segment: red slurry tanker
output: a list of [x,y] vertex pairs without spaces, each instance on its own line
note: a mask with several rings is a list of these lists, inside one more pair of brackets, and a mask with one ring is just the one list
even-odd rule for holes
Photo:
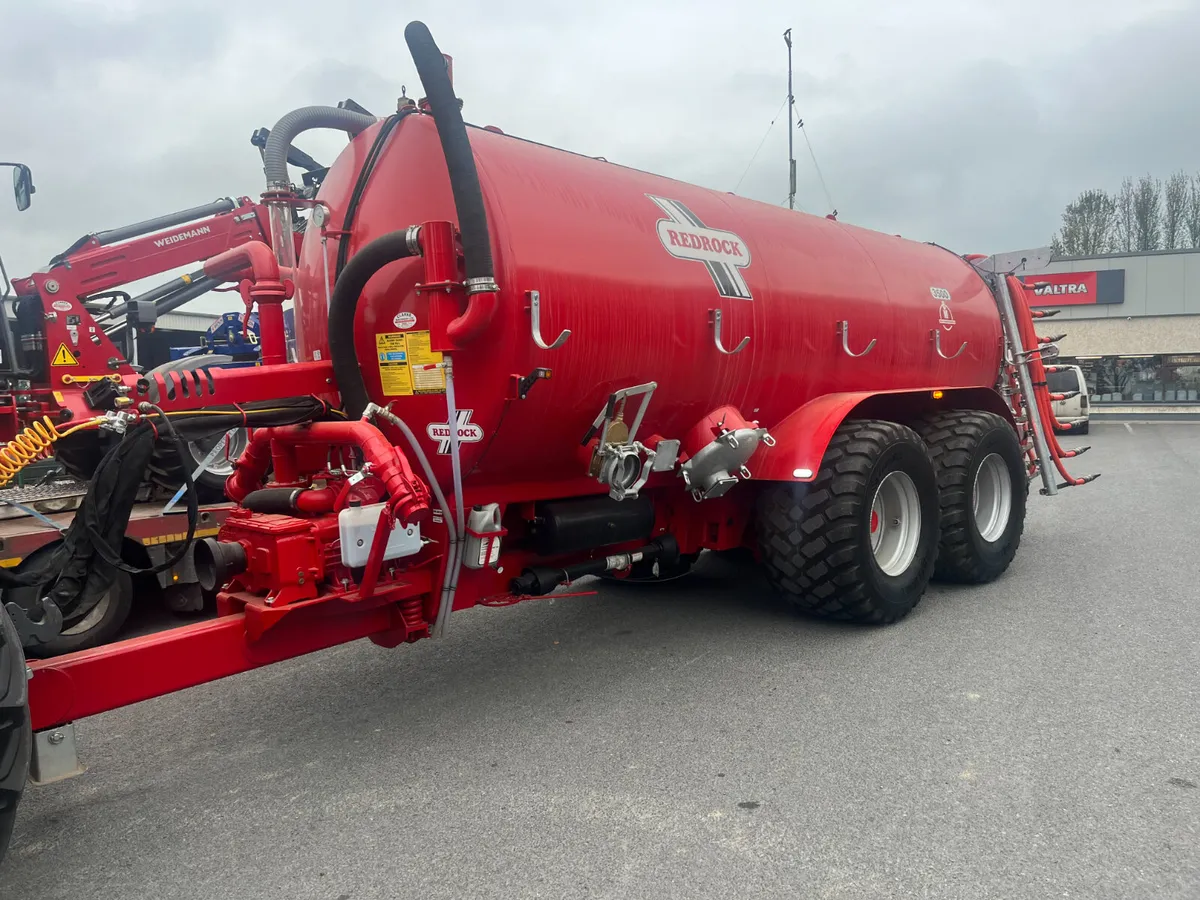
[[[31,664],[27,683],[21,651],[53,628],[52,599],[40,621],[15,609],[5,624],[0,696],[13,727],[0,730],[0,759],[14,759],[3,784],[11,811],[24,779],[26,709],[35,735],[35,775],[46,781],[69,770],[70,722],[98,712],[363,636],[390,647],[444,633],[451,611],[479,604],[502,606],[550,593],[587,575],[651,580],[683,571],[705,550],[752,549],[782,597],[806,613],[867,623],[892,623],[914,608],[931,578],[983,583],[999,577],[1018,550],[1030,478],[1041,475],[1044,493],[1085,481],[1065,475],[1057,442],[1041,357],[1054,346],[1036,335],[1020,281],[987,260],[715,192],[463,123],[446,61],[423,25],[414,22],[405,33],[428,98],[381,120],[351,109],[311,107],[289,114],[272,129],[265,152],[273,251],[257,242],[229,251],[221,265],[239,267],[260,303],[295,302],[298,362],[285,364],[278,316],[263,315],[263,367],[127,378],[115,389],[81,401],[74,422],[122,410],[130,419],[125,437],[98,468],[89,501],[121,519],[120,467],[132,467],[158,435],[200,428],[201,416],[237,414],[254,432],[225,488],[236,504],[218,535],[196,547],[201,580],[217,592],[217,619]],[[290,141],[314,127],[341,129],[353,136],[312,201],[298,197],[287,178]],[[302,220],[299,257],[290,236]],[[87,531],[103,557],[103,533]]]

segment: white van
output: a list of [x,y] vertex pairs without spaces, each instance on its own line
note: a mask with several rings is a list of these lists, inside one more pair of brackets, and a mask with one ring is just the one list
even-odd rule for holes
[[1078,396],[1068,399],[1053,402],[1053,411],[1057,421],[1070,426],[1069,433],[1087,434],[1089,429],[1089,404],[1088,389],[1082,369],[1078,365],[1059,366],[1059,371],[1047,373],[1047,383],[1050,393],[1067,393],[1078,391]]

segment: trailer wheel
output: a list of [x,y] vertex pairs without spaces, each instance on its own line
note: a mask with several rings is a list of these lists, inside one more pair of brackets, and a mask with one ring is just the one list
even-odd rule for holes
[[4,607],[0,604],[0,863],[5,856],[13,830],[17,808],[25,786],[32,743],[28,705],[26,665],[17,631]]
[[[113,581],[100,595],[98,600],[87,612],[80,614],[69,608],[63,610],[63,631],[49,642],[29,648],[29,655],[47,658],[97,646],[113,641],[131,613],[133,595],[132,580],[128,573],[118,570]],[[14,603],[26,609],[33,609],[37,601],[44,595],[48,585],[10,588],[4,592],[5,601]],[[42,556],[53,552],[59,546],[57,541],[40,548],[24,560],[18,570],[35,567]]]
[[[247,444],[248,435],[245,429],[238,429],[234,433],[226,453],[221,453],[195,481],[199,502],[223,502],[225,498],[224,487],[226,479],[232,474],[233,464]],[[184,467],[180,462],[173,443],[167,439],[159,440],[149,466],[149,477],[155,483],[171,491],[177,490],[184,482]],[[171,372],[187,372],[206,366],[222,366],[233,362],[233,356],[217,354],[179,358],[156,368],[147,375]],[[185,443],[189,458],[185,463],[189,472],[194,471],[217,443],[225,439],[223,433]]]
[[984,411],[962,410],[942,412],[916,425],[926,443],[937,474],[941,513],[941,530],[938,559],[934,575],[937,580],[961,583],[984,583],[992,581],[1006,570],[1018,550],[1023,530],[1028,489],[1023,455],[1012,425],[1002,417]]
[[758,508],[757,531],[769,581],[798,610],[824,618],[876,624],[894,623],[910,612],[924,593],[934,568],[938,534],[938,491],[933,467],[920,436],[906,426],[876,419],[844,422],[830,442],[813,483],[778,483],[763,491]]

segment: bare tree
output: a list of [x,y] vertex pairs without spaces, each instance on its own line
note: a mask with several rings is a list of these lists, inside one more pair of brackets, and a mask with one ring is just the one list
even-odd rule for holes
[[1105,253],[1112,249],[1117,207],[1115,199],[1102,190],[1089,190],[1081,193],[1078,198],[1067,206],[1062,215],[1062,226],[1052,241],[1052,248],[1057,255],[1076,256],[1087,256]]
[[1148,174],[1138,180],[1134,194],[1134,249],[1140,252],[1160,249],[1162,231],[1161,181]]
[[1182,170],[1171,175],[1166,181],[1163,196],[1162,239],[1163,249],[1175,249],[1185,244],[1186,219],[1189,196],[1190,179]]
[[1116,196],[1116,215],[1115,248],[1119,251],[1129,252],[1133,251],[1136,243],[1135,184],[1132,178],[1127,177],[1123,180],[1120,190]]
[[1200,248],[1200,172],[1191,179],[1186,216],[1187,237],[1189,238],[1189,247]]

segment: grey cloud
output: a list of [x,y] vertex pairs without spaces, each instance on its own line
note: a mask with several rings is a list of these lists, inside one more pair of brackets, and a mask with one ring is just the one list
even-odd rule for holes
[[[401,35],[409,17],[423,17],[456,63],[456,80],[470,121],[721,190],[733,190],[785,93],[783,27],[796,25],[796,98],[842,219],[967,250],[993,251],[1044,243],[1055,229],[1061,207],[1087,186],[1115,186],[1125,174],[1200,168],[1200,101],[1193,90],[1194,48],[1200,45],[1200,8],[1156,11],[1170,0],[1131,5],[1103,0],[1012,0],[1002,9],[987,0],[914,0],[903,7],[852,0],[802,14],[782,0],[764,0],[729,18],[727,4],[704,0],[604,6],[538,2],[413,3],[412,8],[355,0],[339,3],[336,16],[316,0],[295,0],[282,12],[273,4],[131,0],[125,13],[78,4],[0,0],[0,34],[24,34],[0,71],[0,154],[31,164],[39,188],[33,209],[20,216],[0,207],[0,246],[11,273],[32,270],[79,235],[229,195],[256,195],[262,188],[261,165],[247,137],[295,106],[354,98],[379,114],[392,109],[402,83],[421,93]],[[775,204],[786,196],[786,132],[780,120],[745,178],[739,193]],[[801,204],[812,212],[828,211],[803,141],[797,133]],[[312,134],[299,143],[316,158],[330,161],[345,143],[337,134]]]

